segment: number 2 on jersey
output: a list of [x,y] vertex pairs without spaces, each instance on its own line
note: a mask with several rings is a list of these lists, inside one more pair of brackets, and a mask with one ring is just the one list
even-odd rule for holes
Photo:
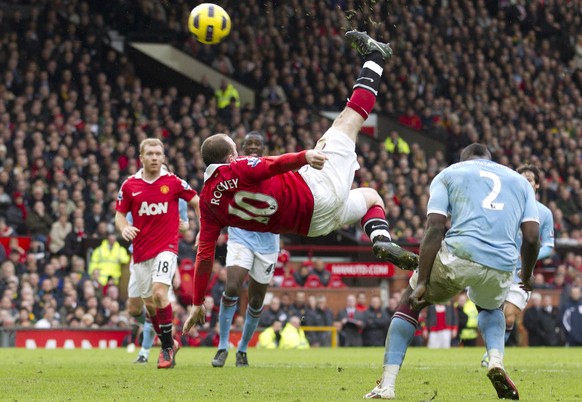
[[501,190],[501,181],[499,177],[495,174],[490,172],[484,171],[480,171],[480,177],[484,177],[489,179],[493,181],[493,187],[491,191],[485,198],[482,202],[482,207],[486,209],[493,210],[503,210],[504,206],[504,203],[498,203],[494,202]]
[[[244,220],[254,220],[260,223],[267,224],[269,220],[269,216],[273,215],[278,210],[278,204],[274,197],[260,193],[255,193],[244,191],[240,191],[235,194],[233,199],[236,206],[229,205],[228,210],[229,214],[234,215]],[[248,203],[248,200],[260,202],[267,204],[265,208],[260,208]]]

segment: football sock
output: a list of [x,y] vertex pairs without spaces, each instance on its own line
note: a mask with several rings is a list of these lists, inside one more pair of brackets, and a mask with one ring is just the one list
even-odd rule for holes
[[396,365],[401,366],[408,347],[414,336],[418,322],[419,312],[415,312],[407,305],[401,305],[398,308],[391,321],[386,340],[384,361],[384,365]]
[[153,325],[150,320],[146,320],[143,327],[143,334],[142,347],[139,353],[140,355],[144,355],[145,357],[149,357],[149,351],[153,345],[155,333],[153,327]]
[[389,365],[385,365],[383,368],[383,372],[382,379],[380,385],[381,388],[384,388],[390,385],[393,386],[395,385],[396,378],[398,374],[400,369],[400,365],[395,365],[391,364]]
[[219,317],[219,341],[218,350],[223,349],[227,350],[229,345],[229,338],[233,317],[237,309],[238,297],[230,297],[223,293],[220,304]]
[[238,349],[239,352],[246,352],[249,343],[258,325],[261,313],[263,309],[262,307],[258,310],[253,309],[249,304],[246,312],[245,321],[241,341],[239,342]]
[[172,320],[173,316],[172,307],[170,303],[165,307],[161,308],[157,308],[157,316],[159,324],[160,330],[160,338],[162,345],[162,349],[168,349],[173,347],[172,326]]
[[481,310],[478,314],[478,326],[489,354],[491,360],[491,350],[494,349],[499,351],[503,354],[504,350],[505,319],[503,313],[499,308],[494,310]]
[[363,229],[368,236],[372,242],[379,235],[387,237],[388,239],[392,239],[389,233],[389,226],[387,221],[385,212],[384,208],[379,205],[374,205],[369,209],[361,220],[361,224]]
[[160,336],[161,332],[159,324],[158,316],[156,315],[157,316],[149,317],[149,318],[151,322],[155,333],[159,336]]
[[383,72],[384,61],[381,55],[377,52],[373,52],[368,57],[361,70],[356,83],[353,88],[353,92],[351,98],[347,101],[347,106],[354,110],[365,119],[367,119],[374,106],[381,82],[380,78]]

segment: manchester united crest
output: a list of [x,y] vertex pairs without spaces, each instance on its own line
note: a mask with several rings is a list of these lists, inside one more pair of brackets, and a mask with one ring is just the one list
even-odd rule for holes
[[160,187],[160,190],[162,194],[168,194],[170,190],[168,186],[166,185],[164,185]]

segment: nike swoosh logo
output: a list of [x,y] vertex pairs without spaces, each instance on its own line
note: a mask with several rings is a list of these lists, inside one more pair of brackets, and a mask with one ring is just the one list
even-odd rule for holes
[[368,80],[372,82],[374,82],[374,79],[367,77],[361,77],[356,81],[364,80]]
[[138,191],[140,192],[132,192],[132,196],[134,197],[142,193],[142,191]]
[[375,225],[371,226],[371,228],[372,230],[378,228],[382,226],[379,225]]

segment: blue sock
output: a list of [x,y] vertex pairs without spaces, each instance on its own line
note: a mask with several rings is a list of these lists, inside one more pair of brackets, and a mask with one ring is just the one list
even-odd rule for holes
[[223,293],[220,305],[219,318],[219,337],[220,339],[218,349],[224,349],[228,350],[229,342],[229,338],[232,321],[235,313],[237,309],[238,297],[231,297],[227,296]]
[[488,351],[491,349],[496,349],[503,353],[504,351],[505,327],[505,320],[503,312],[498,309],[494,310],[483,310],[478,313],[478,326]]
[[510,336],[513,329],[513,327],[511,328],[507,328],[505,332],[504,343],[508,343],[507,342]]
[[417,327],[409,319],[401,318],[397,312],[391,321],[386,339],[384,361],[384,365],[396,365],[401,366],[408,347],[414,336]]
[[251,306],[248,306],[245,319],[242,336],[241,340],[238,346],[238,352],[246,352],[249,343],[258,325],[260,317],[262,310],[262,308],[258,310],[254,310]]
[[149,350],[152,346],[154,341],[155,333],[154,328],[153,330],[153,325],[149,319],[146,319],[145,323],[144,321],[143,332],[142,349],[147,350]]

